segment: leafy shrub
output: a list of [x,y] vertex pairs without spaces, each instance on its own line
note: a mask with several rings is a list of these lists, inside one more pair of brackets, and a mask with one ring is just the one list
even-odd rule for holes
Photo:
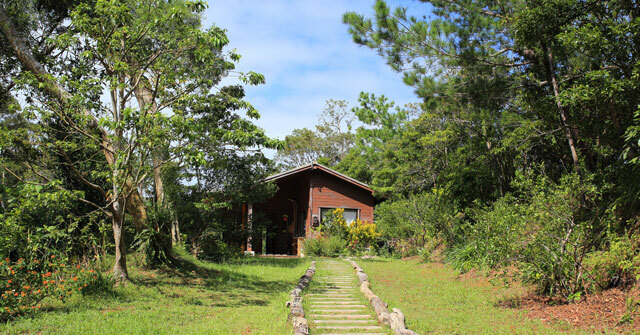
[[45,184],[21,182],[13,187],[0,186],[0,198],[4,199],[3,205],[0,209],[0,253],[1,258],[17,255],[26,260],[43,258],[50,254],[63,255],[74,257],[104,253],[111,245],[108,239],[102,237],[109,233],[111,226],[106,224],[104,216],[93,208],[89,208],[76,200],[92,196],[84,192],[65,190],[61,189],[60,181],[54,180]]
[[162,264],[169,264],[173,258],[171,254],[171,239],[168,233],[172,218],[170,211],[168,209],[160,207],[153,207],[148,213],[148,223],[146,227],[136,234],[135,241],[131,247],[145,254],[145,262],[147,266],[156,266]]
[[523,244],[523,249],[519,257],[519,261],[525,281],[536,285],[541,293],[561,296],[566,298],[582,290],[583,269],[582,265],[585,255],[600,241],[600,233],[611,223],[610,211],[601,212],[598,207],[602,192],[593,184],[590,176],[581,177],[575,173],[561,177],[560,183],[556,184],[543,177],[523,180],[521,186],[532,191],[525,194],[528,198],[528,202]]
[[473,210],[471,216],[472,222],[467,222],[463,225],[464,237],[463,241],[452,247],[448,254],[448,258],[457,269],[464,272],[474,268],[493,268],[508,264],[518,258],[520,252],[523,246],[524,233],[526,225],[526,208],[519,204],[513,196],[508,195],[497,200],[490,208]]
[[329,217],[328,222],[323,230],[329,237],[338,237],[346,243],[348,250],[352,253],[359,253],[376,246],[376,242],[381,235],[377,230],[376,224],[372,223],[358,219],[348,224],[344,218],[344,209],[338,208],[333,211]]
[[348,235],[347,239],[348,243],[348,247],[351,252],[362,252],[368,249],[375,247],[375,241],[382,235],[377,231],[375,223],[370,223],[366,221],[361,221],[360,219],[356,219],[356,220],[348,225]]
[[[600,232],[606,228],[610,219],[610,213],[599,209],[598,205],[602,192],[594,186],[589,176],[580,177],[577,173],[563,176],[559,183],[555,183],[545,176],[527,176],[519,175],[513,185],[519,190],[518,197],[508,195],[496,201],[490,208],[469,210],[471,220],[463,225],[461,241],[449,249],[448,258],[455,267],[463,271],[473,268],[493,268],[514,263],[519,267],[524,281],[535,285],[540,293],[552,295],[559,295],[565,298],[574,297],[583,290],[584,276],[583,260],[586,254],[600,243]],[[608,260],[606,268],[611,269],[612,264],[617,262]]]
[[220,233],[209,229],[208,231],[204,232],[199,240],[196,256],[200,259],[205,259],[214,262],[223,262],[242,257],[243,253],[240,246],[226,243],[222,238]]
[[74,267],[67,265],[57,257],[53,256],[44,261],[35,260],[28,263],[22,259],[12,263],[8,258],[0,263],[0,282],[2,286],[0,290],[0,320],[4,321],[19,315],[28,314],[40,309],[42,300],[49,297],[64,301],[72,295],[87,290],[96,293],[103,290],[110,290],[113,285],[113,281],[93,270],[87,269],[79,265]]
[[586,279],[585,282],[585,290],[595,292],[617,286],[628,287],[635,283],[640,272],[640,249],[639,240],[640,236],[636,235],[630,237],[624,233],[623,237],[614,235],[609,238],[609,246],[608,250],[596,251],[589,253],[585,258],[583,265]]
[[334,257],[342,255],[346,253],[346,243],[341,237],[337,236],[332,236],[326,237],[321,235],[320,237],[306,239],[304,242],[304,249],[305,253],[311,256],[326,257]]
[[450,201],[444,189],[434,189],[430,192],[413,195],[409,197],[395,201],[387,201],[377,206],[375,210],[376,223],[384,239],[390,241],[389,245],[398,253],[404,256],[414,255],[432,238],[437,238],[450,245],[458,240],[461,215],[458,212],[454,203]]

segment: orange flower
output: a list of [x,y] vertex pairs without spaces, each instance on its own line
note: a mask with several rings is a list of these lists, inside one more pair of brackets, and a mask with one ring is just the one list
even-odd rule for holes
[[12,280],[10,279],[9,278],[8,283],[12,283]]

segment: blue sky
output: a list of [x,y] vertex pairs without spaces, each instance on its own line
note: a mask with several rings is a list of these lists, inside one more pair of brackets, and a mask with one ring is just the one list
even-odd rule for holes
[[[236,49],[243,56],[237,67],[239,71],[255,71],[266,76],[266,84],[247,88],[247,98],[259,111],[262,117],[256,123],[266,131],[267,135],[282,139],[295,128],[313,128],[327,99],[344,99],[354,106],[361,91],[385,95],[398,104],[402,104],[417,101],[412,89],[402,83],[401,76],[391,70],[381,57],[372,50],[355,44],[348,33],[348,27],[341,22],[342,14],[348,11],[354,11],[370,17],[373,13],[373,0],[325,0],[321,1],[287,0],[252,1],[248,0],[209,0],[209,7],[204,15],[207,27],[212,24],[227,29],[230,41],[229,48]],[[414,1],[399,1],[392,1],[408,7],[410,12],[424,11],[424,5]]]

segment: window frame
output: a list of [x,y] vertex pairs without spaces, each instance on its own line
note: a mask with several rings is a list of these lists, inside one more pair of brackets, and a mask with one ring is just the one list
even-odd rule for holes
[[356,220],[359,220],[360,218],[360,213],[361,209],[360,208],[342,207],[319,207],[319,213],[320,225],[323,225],[323,216],[322,214],[323,210],[328,210],[326,209],[333,210],[337,209],[350,210],[355,210],[356,212]]

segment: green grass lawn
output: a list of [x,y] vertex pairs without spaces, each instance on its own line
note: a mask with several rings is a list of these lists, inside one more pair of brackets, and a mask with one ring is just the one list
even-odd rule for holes
[[291,327],[286,321],[288,310],[285,306],[290,291],[309,265],[310,259],[283,259],[249,258],[226,264],[217,264],[195,260],[183,253],[179,267],[162,270],[144,270],[130,265],[131,283],[115,288],[115,293],[107,297],[89,297],[75,296],[65,304],[43,302],[45,311],[34,316],[21,318],[0,326],[0,333],[85,334],[281,334],[291,333]]
[[356,260],[369,276],[373,291],[392,307],[397,307],[406,315],[407,327],[421,334],[555,334],[559,332],[574,332],[558,325],[552,327],[526,317],[522,311],[496,306],[500,300],[514,295],[514,288],[495,287],[484,280],[473,278],[458,279],[458,275],[451,267],[438,263],[423,264],[416,260],[371,259],[372,260]]

